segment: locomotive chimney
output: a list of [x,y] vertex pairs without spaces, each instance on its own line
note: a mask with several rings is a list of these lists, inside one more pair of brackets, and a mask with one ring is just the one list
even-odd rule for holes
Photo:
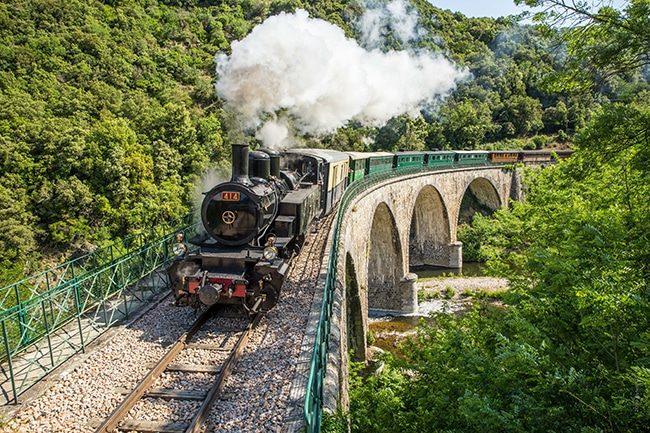
[[232,175],[231,182],[235,182],[249,185],[252,183],[249,178],[248,173],[248,168],[249,160],[248,162],[249,144],[232,144]]

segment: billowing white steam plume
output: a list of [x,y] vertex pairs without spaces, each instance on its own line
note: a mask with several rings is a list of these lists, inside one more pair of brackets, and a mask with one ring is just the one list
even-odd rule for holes
[[364,0],[368,8],[357,24],[357,28],[361,33],[361,45],[367,49],[375,49],[380,48],[384,45],[384,41],[390,28],[393,35],[404,47],[408,47],[412,42],[416,41],[426,34],[418,25],[419,16],[411,3],[406,0],[394,0],[388,3],[383,1],[371,0]]
[[[293,14],[281,13],[266,20],[241,41],[233,42],[231,56],[217,55],[217,91],[231,106],[242,114],[247,127],[258,129],[257,136],[268,146],[287,145],[286,139],[290,137],[289,124],[284,116],[289,115],[297,132],[316,134],[331,132],[353,119],[370,126],[380,126],[393,117],[403,113],[417,115],[422,108],[447,95],[465,74],[443,57],[428,51],[419,53],[367,51],[346,36],[340,28],[322,20],[309,18],[307,11],[298,10]],[[267,123],[260,129],[263,118]],[[283,113],[280,119],[277,112]]]

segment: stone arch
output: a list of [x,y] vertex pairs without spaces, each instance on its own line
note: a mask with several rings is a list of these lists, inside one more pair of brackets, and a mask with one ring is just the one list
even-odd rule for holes
[[476,211],[475,206],[467,208],[470,202],[475,201],[478,205],[488,209],[493,212],[499,209],[502,205],[502,201],[497,189],[490,180],[482,177],[478,177],[471,181],[465,190],[463,194],[462,200],[460,205],[461,209],[465,208],[465,210],[459,210],[458,217],[458,222],[468,222]]
[[403,274],[403,256],[399,233],[395,219],[388,206],[382,202],[376,208],[373,216],[370,237],[367,242],[368,272],[368,307],[373,309],[392,310],[401,310],[402,301],[398,286]]
[[424,265],[447,266],[449,262],[449,247],[452,236],[448,210],[440,193],[435,187],[428,185],[421,189],[415,202],[412,215],[409,242],[409,266],[420,266]]
[[346,260],[345,268],[346,276],[346,303],[348,350],[352,350],[352,361],[365,361],[365,337],[361,296],[354,261],[350,253],[346,253]]

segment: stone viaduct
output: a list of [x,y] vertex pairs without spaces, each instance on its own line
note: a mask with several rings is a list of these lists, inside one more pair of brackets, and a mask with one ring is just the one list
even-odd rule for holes
[[330,350],[325,389],[324,410],[335,410],[337,402],[347,407],[347,387],[348,353],[353,350],[353,360],[366,361],[366,343],[369,309],[407,314],[417,312],[417,275],[410,273],[410,267],[424,264],[459,269],[462,265],[462,244],[456,240],[461,201],[469,189],[481,204],[495,210],[508,204],[510,199],[518,200],[522,196],[520,175],[514,168],[488,167],[455,168],[442,171],[422,172],[389,179],[362,192],[353,199],[343,217],[339,242],[335,303],[330,336]]

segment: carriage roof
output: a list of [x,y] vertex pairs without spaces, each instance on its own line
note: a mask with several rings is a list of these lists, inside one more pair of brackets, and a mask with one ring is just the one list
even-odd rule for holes
[[298,148],[294,149],[289,149],[284,153],[291,154],[295,154],[309,156],[318,158],[330,163],[334,162],[338,162],[349,158],[347,154],[342,152],[337,151],[328,149],[317,149]]

